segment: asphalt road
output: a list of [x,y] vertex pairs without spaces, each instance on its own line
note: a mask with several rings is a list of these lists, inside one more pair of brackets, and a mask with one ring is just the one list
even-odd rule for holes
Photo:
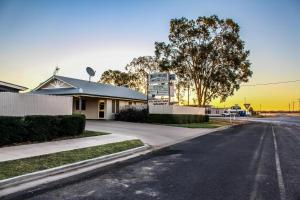
[[55,200],[64,199],[107,199],[120,200],[126,199],[130,200],[139,199],[186,200],[200,199],[209,200],[213,199],[232,200],[260,199],[273,200],[286,200],[291,199],[300,200],[300,127],[296,126],[276,124],[253,123],[240,126],[236,126],[226,130],[213,133],[180,143],[141,159],[125,163],[105,171],[96,172],[88,177],[84,177],[67,184],[61,184],[52,188],[44,189],[41,193],[37,188],[22,195],[17,199],[27,199],[44,200],[51,199]]

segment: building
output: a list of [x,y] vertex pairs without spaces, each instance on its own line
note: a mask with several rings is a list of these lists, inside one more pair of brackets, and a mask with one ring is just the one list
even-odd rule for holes
[[21,91],[27,90],[28,88],[14,84],[2,81],[0,81],[0,92],[13,92],[17,93]]
[[54,95],[58,95],[73,96],[73,113],[78,113],[85,114],[87,119],[113,119],[115,114],[127,106],[141,106],[145,105],[147,101],[147,97],[143,94],[134,90],[124,87],[114,86],[95,82],[91,82],[83,80],[60,76],[54,76],[51,77],[47,80],[41,84],[30,93],[37,94]]

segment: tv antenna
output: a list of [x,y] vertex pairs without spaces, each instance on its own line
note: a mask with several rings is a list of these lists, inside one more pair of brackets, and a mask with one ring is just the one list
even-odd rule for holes
[[86,67],[86,72],[88,73],[89,77],[89,83],[91,81],[91,77],[95,76],[96,71],[94,70],[90,67]]
[[60,69],[58,66],[56,66],[54,71],[53,74],[54,76],[57,75]]

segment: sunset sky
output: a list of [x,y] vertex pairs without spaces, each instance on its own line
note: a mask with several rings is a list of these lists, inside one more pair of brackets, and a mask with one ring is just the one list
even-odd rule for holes
[[[170,19],[182,17],[193,18],[215,14],[222,18],[232,18],[241,26],[241,36],[251,53],[250,60],[252,64],[253,76],[250,82],[244,85],[294,80],[300,80],[300,0],[264,1],[255,0],[251,1],[177,0],[118,0],[103,1],[39,0],[0,0],[0,80],[22,85],[32,89],[52,75],[56,64],[61,68],[59,75],[83,79],[89,79],[85,71],[86,66],[92,66],[96,71],[96,76],[92,80],[97,81],[104,70],[111,69],[124,70],[125,65],[135,57],[147,55],[154,55],[154,41],[167,41]],[[299,108],[298,104],[300,96],[300,81],[292,83],[261,86],[243,86],[234,96],[229,98],[223,105],[216,100],[212,102],[214,106],[230,106],[235,103],[242,104],[245,98],[253,105],[254,109],[259,109],[261,103],[262,110],[288,110],[288,105],[294,101],[295,110]]]

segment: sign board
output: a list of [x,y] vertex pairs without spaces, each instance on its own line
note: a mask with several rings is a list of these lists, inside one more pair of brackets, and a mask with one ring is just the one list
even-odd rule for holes
[[250,105],[249,103],[245,103],[244,106],[246,109],[247,111],[249,109]]
[[168,84],[165,84],[161,83],[163,84],[153,85],[149,85],[148,88],[148,94],[159,96],[168,96],[169,91]]
[[154,105],[168,105],[169,102],[168,99],[155,99],[153,100],[148,100],[148,103]]
[[168,83],[169,82],[168,78],[169,79],[168,73],[162,72],[157,73],[149,74],[149,84],[165,83]]

